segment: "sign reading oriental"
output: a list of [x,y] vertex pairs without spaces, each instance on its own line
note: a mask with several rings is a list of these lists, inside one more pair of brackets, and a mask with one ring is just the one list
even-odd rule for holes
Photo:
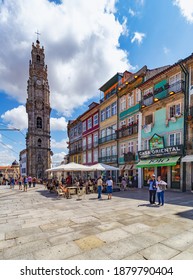
[[138,155],[139,159],[155,158],[159,157],[176,156],[180,155],[179,156],[183,155],[183,145],[167,146],[165,148],[164,141],[164,137],[154,134],[150,140],[149,141],[149,145],[150,149],[148,150],[138,151]]

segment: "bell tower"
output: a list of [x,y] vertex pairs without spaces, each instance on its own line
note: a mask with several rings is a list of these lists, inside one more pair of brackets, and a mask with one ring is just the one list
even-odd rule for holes
[[48,81],[47,74],[47,65],[45,65],[45,61],[44,48],[40,46],[39,40],[36,40],[36,45],[32,44],[31,59],[29,62],[29,78],[27,84],[27,94],[26,111],[28,115],[28,131],[26,135],[27,162],[27,175],[41,179],[46,177],[45,170],[50,168],[51,162],[50,137],[50,115],[51,111],[50,104],[50,94]]

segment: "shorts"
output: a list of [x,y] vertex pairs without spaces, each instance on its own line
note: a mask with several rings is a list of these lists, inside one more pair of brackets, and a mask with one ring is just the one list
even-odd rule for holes
[[107,193],[112,193],[112,186],[107,186]]

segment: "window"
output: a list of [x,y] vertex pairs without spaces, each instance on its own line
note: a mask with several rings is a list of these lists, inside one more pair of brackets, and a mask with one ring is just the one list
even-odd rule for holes
[[105,148],[102,148],[101,151],[101,156],[104,157],[105,157],[106,153],[106,152]]
[[131,125],[134,121],[134,117],[130,117],[129,119],[128,117],[128,124]]
[[92,127],[92,118],[89,118],[88,121],[88,129],[91,129]]
[[92,161],[92,152],[90,150],[88,153],[88,163],[91,163]]
[[41,139],[38,139],[38,147],[41,147],[41,143],[42,143]]
[[181,80],[181,73],[178,73],[174,75],[169,78],[169,84],[171,85]]
[[147,125],[153,123],[153,115],[151,114],[146,116],[145,117],[145,125]]
[[78,133],[77,127],[74,127],[74,135],[75,137],[79,134]]
[[138,139],[136,142],[136,151],[138,151],[139,150],[138,145]]
[[181,144],[181,133],[173,133],[175,134],[170,134],[169,137],[169,144],[170,146],[179,145]]
[[128,152],[129,152],[133,153],[134,149],[133,148],[133,141],[129,142],[128,143]]
[[39,117],[37,117],[37,128],[42,128],[42,119]]
[[88,143],[88,149],[91,149],[92,147],[92,136],[91,135],[87,137],[89,138],[87,139]]
[[83,146],[83,150],[86,150],[86,138],[83,138],[82,144]]
[[98,113],[94,115],[93,120],[93,126],[99,125],[98,124]]
[[140,89],[136,89],[136,102],[138,103],[141,99],[141,90]]
[[106,155],[109,156],[111,155],[111,147],[107,147],[106,150]]
[[86,163],[86,153],[83,153],[83,163]]
[[102,129],[104,130],[101,130],[101,138],[105,137],[106,135],[106,129]]
[[152,87],[150,88],[149,88],[145,90],[144,91],[144,96],[147,96],[152,94],[153,92],[153,87]]
[[120,122],[120,129],[121,127],[126,125],[126,120],[124,120]]
[[117,149],[116,145],[115,145],[111,147],[111,153],[112,155],[116,155],[117,153]]
[[144,150],[148,150],[149,148],[149,140],[144,140],[143,145],[144,143],[143,147],[144,145]]
[[112,102],[112,107],[111,109],[112,113],[111,111],[112,116],[117,114],[117,104],[115,101],[113,104]]
[[106,113],[105,110],[102,110],[101,113],[101,122],[105,120],[105,118],[106,114],[104,113]]
[[98,162],[98,149],[95,149],[94,152],[94,156],[93,160],[94,162]]
[[128,100],[128,107],[130,107],[134,105],[134,96],[133,91],[130,95],[129,93]]
[[106,109],[106,119],[111,117],[111,107],[109,105]]
[[95,133],[94,136],[94,146],[97,146],[98,144],[98,133]]
[[40,60],[40,55],[37,55],[36,58],[36,60],[39,64]]
[[126,144],[124,143],[125,144],[121,144],[120,149],[120,155],[123,156],[126,151]]
[[83,132],[87,131],[86,130],[86,121],[84,121],[83,124]]
[[121,96],[120,103],[120,110],[121,112],[125,110],[126,108],[126,98],[124,95],[122,98]]
[[175,104],[177,105],[171,105],[173,106],[169,107],[169,118],[170,118],[181,115],[181,105],[179,104]]

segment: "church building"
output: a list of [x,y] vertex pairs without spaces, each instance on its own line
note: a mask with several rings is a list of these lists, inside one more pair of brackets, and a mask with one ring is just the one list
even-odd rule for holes
[[44,48],[40,46],[39,40],[37,40],[36,44],[32,43],[31,59],[29,63],[29,77],[27,87],[27,94],[26,111],[28,115],[28,131],[26,135],[27,164],[27,175],[41,179],[46,177],[45,170],[50,168],[51,164],[50,134],[50,115],[51,111],[50,102],[50,94],[47,73],[47,65],[45,65],[45,61]]

